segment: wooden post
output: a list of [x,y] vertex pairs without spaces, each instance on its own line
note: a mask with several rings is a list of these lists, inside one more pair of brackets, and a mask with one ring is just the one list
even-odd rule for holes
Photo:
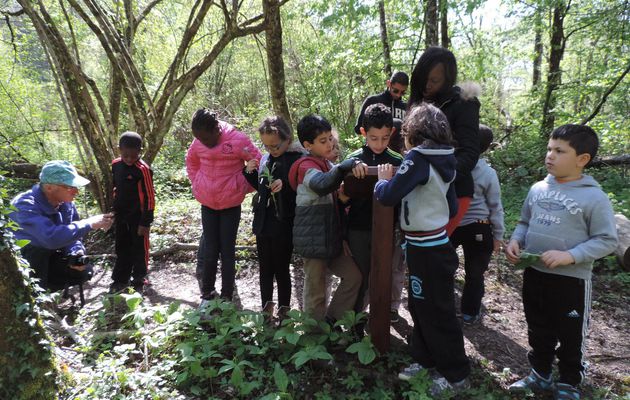
[[[372,221],[372,240],[371,267],[369,283],[370,312],[369,329],[374,345],[382,355],[389,351],[390,343],[390,323],[391,293],[394,227],[394,215],[393,208],[384,206],[373,198]],[[351,175],[347,176],[344,181],[344,191],[350,198],[360,198],[373,197],[374,186],[377,180],[377,167],[371,165],[368,169],[368,175],[363,179],[358,179]]]
[[390,322],[393,246],[393,208],[382,205],[374,198],[373,202],[372,225],[372,246],[370,280],[369,286],[370,302],[370,312],[369,327],[373,342],[376,347],[382,355],[390,349]]

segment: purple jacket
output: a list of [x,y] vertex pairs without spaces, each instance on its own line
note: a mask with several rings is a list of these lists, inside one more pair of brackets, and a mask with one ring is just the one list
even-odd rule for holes
[[39,184],[35,184],[30,190],[16,196],[10,203],[18,209],[10,214],[10,218],[20,225],[21,229],[15,232],[15,237],[19,240],[30,240],[30,245],[53,250],[63,248],[67,254],[75,254],[85,250],[81,240],[91,229],[90,225],[86,222],[82,221],[73,203],[63,203],[56,209],[49,203]]

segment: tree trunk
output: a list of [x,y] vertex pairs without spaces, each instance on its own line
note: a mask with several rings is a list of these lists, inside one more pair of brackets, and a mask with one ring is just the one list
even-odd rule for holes
[[437,0],[426,0],[426,11],[425,18],[426,22],[425,29],[426,33],[425,38],[425,43],[426,47],[435,46],[439,45],[438,38],[438,11]]
[[383,47],[384,71],[388,79],[392,74],[392,66],[390,52],[390,48],[388,39],[385,8],[384,4],[384,0],[380,0],[378,3],[379,10],[380,28],[381,39]]
[[444,48],[450,48],[450,39],[448,33],[448,18],[447,20],[448,12],[448,0],[439,0],[440,23],[441,45]]
[[[49,53],[54,74],[58,77],[63,96],[61,100],[67,102],[72,125],[76,126],[83,141],[88,143],[97,168],[92,174],[97,176],[99,207],[104,211],[110,209],[112,180],[110,171],[112,159],[116,156],[115,152],[121,113],[130,116],[124,127],[132,128],[145,138],[144,158],[149,164],[155,158],[172,123],[175,114],[199,77],[211,66],[221,52],[233,39],[263,31],[269,19],[262,14],[247,18],[245,7],[239,2],[221,2],[217,4],[211,0],[196,0],[190,9],[190,13],[177,50],[160,86],[151,94],[147,88],[134,58],[132,41],[139,25],[160,0],[153,0],[135,14],[136,6],[132,0],[124,0],[126,27],[121,27],[110,16],[109,11],[102,8],[101,3],[91,0],[68,0],[73,12],[86,25],[81,32],[90,31],[98,41],[111,69],[111,81],[100,84],[90,77],[79,61],[76,46],[68,45],[69,40],[58,26],[60,18],[50,14],[42,0],[17,0],[34,27],[42,44]],[[204,24],[207,14],[213,5],[222,11],[223,21],[217,25],[223,27],[214,45],[190,68],[181,66],[191,47],[198,41],[196,35]],[[103,95],[100,88],[109,88],[109,94]],[[279,7],[278,0],[267,0],[274,3],[276,11]],[[66,23],[70,24],[70,18],[65,18]],[[126,108],[121,111],[121,104]]]
[[292,122],[286,96],[284,64],[282,51],[283,47],[281,19],[280,10],[278,0],[263,0],[263,8],[267,24],[265,31],[267,60],[269,72],[271,97],[273,109],[275,114],[284,118],[287,123],[292,127]]
[[614,253],[617,257],[618,262],[625,271],[630,271],[630,220],[621,214],[616,214],[615,218],[618,236],[618,245]]
[[56,383],[57,371],[49,338],[45,331],[40,318],[35,309],[35,305],[29,288],[25,286],[23,273],[14,254],[0,242],[0,398],[7,399],[54,399],[58,390]]
[[555,113],[556,99],[555,92],[561,84],[562,78],[560,66],[564,53],[566,43],[563,24],[567,9],[563,1],[553,8],[553,18],[550,45],[550,52],[548,74],[542,113],[543,115],[540,134],[541,138],[547,138],[553,129],[555,122]]
[[537,89],[541,82],[541,69],[543,54],[543,50],[542,35],[543,27],[540,12],[541,11],[537,10],[535,16],[535,22],[534,31],[535,29],[534,48],[533,73],[532,78],[532,89],[535,90]]

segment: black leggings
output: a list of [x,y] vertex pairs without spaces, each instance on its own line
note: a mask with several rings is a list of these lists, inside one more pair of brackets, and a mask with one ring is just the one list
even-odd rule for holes
[[214,298],[217,267],[219,256],[221,260],[221,273],[222,279],[221,296],[231,300],[234,292],[235,274],[235,246],[241,211],[241,205],[217,211],[203,205],[201,210],[203,231],[200,241],[198,253],[196,274],[200,288],[202,298],[207,299]]
[[273,282],[275,277],[278,290],[278,306],[283,307],[290,307],[291,287],[290,263],[293,250],[292,235],[292,231],[283,232],[275,236],[256,236],[258,254],[260,269],[260,286],[262,306],[264,307],[268,301],[272,301],[273,295]]

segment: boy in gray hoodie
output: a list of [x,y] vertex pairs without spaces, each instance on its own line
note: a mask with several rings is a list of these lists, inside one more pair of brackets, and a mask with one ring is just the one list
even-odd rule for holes
[[[509,391],[553,391],[555,400],[573,400],[581,398],[577,387],[582,381],[585,370],[584,361],[585,341],[591,305],[591,277],[593,261],[610,253],[616,248],[617,238],[613,211],[609,199],[592,177],[582,174],[584,168],[596,155],[598,148],[598,137],[590,127],[579,125],[563,125],[552,132],[547,148],[545,163],[549,176],[532,186],[524,203],[518,223],[505,252],[510,263],[518,263],[522,247],[525,252],[539,255],[539,260],[524,270],[522,295],[531,349],[528,356],[532,369],[529,375],[511,385]],[[551,376],[553,359],[558,356],[559,380],[554,386]]]
[[[487,269],[493,253],[499,253],[504,232],[504,213],[501,198],[500,183],[496,172],[484,158],[480,158],[471,173],[474,181],[474,194],[469,208],[450,238],[453,248],[463,247],[464,257],[465,281],[461,299],[461,309],[463,323],[469,325],[478,322],[481,316],[481,302],[484,295],[484,274]],[[487,125],[479,124],[479,141],[480,153],[484,153],[490,146],[493,140],[493,132]]]

